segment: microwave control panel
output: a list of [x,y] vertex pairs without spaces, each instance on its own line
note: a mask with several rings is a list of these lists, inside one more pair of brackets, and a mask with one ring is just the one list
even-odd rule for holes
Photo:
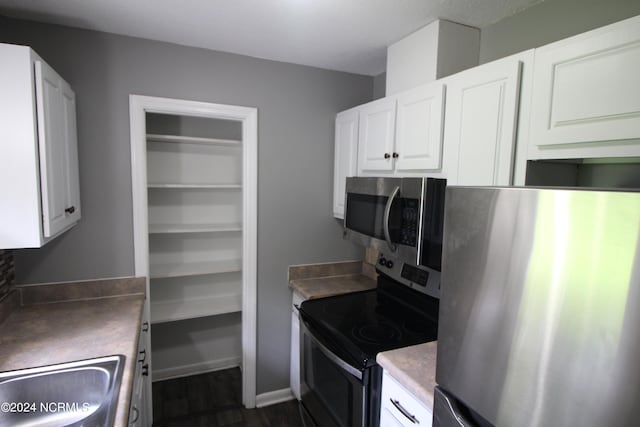
[[413,247],[417,246],[417,236],[419,220],[419,201],[416,199],[409,199],[405,198],[401,200],[401,210],[400,214],[401,218],[399,232],[399,239],[397,243]]

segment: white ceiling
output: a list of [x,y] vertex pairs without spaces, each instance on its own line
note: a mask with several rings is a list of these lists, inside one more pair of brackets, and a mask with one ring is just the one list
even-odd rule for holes
[[434,20],[441,18],[481,28],[527,8],[544,0],[98,0],[0,0],[0,14],[8,16],[186,45],[274,60],[369,75],[377,75],[385,70],[386,47]]

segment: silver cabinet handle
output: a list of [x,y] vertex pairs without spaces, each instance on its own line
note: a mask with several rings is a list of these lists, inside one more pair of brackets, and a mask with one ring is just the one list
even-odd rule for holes
[[398,400],[394,400],[393,398],[390,398],[390,401],[398,411],[408,419],[414,424],[420,424],[417,418],[406,410],[401,404]]
[[394,200],[400,189],[400,187],[396,186],[389,197],[386,204],[384,212],[383,221],[383,228],[385,239],[389,248],[392,252],[396,252],[396,246],[391,240],[389,229],[389,221],[391,206]]

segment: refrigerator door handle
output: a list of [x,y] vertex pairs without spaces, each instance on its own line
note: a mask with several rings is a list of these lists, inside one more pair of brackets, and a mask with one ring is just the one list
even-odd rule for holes
[[461,411],[457,403],[443,392],[437,389],[434,401],[434,420],[433,427],[476,427],[475,423],[471,422],[463,416]]

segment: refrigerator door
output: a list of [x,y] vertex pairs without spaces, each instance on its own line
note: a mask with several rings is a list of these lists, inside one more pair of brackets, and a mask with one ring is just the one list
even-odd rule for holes
[[633,426],[640,416],[640,302],[640,193],[628,192],[514,188],[449,187],[446,197],[445,229],[436,380],[441,388],[495,426]]

